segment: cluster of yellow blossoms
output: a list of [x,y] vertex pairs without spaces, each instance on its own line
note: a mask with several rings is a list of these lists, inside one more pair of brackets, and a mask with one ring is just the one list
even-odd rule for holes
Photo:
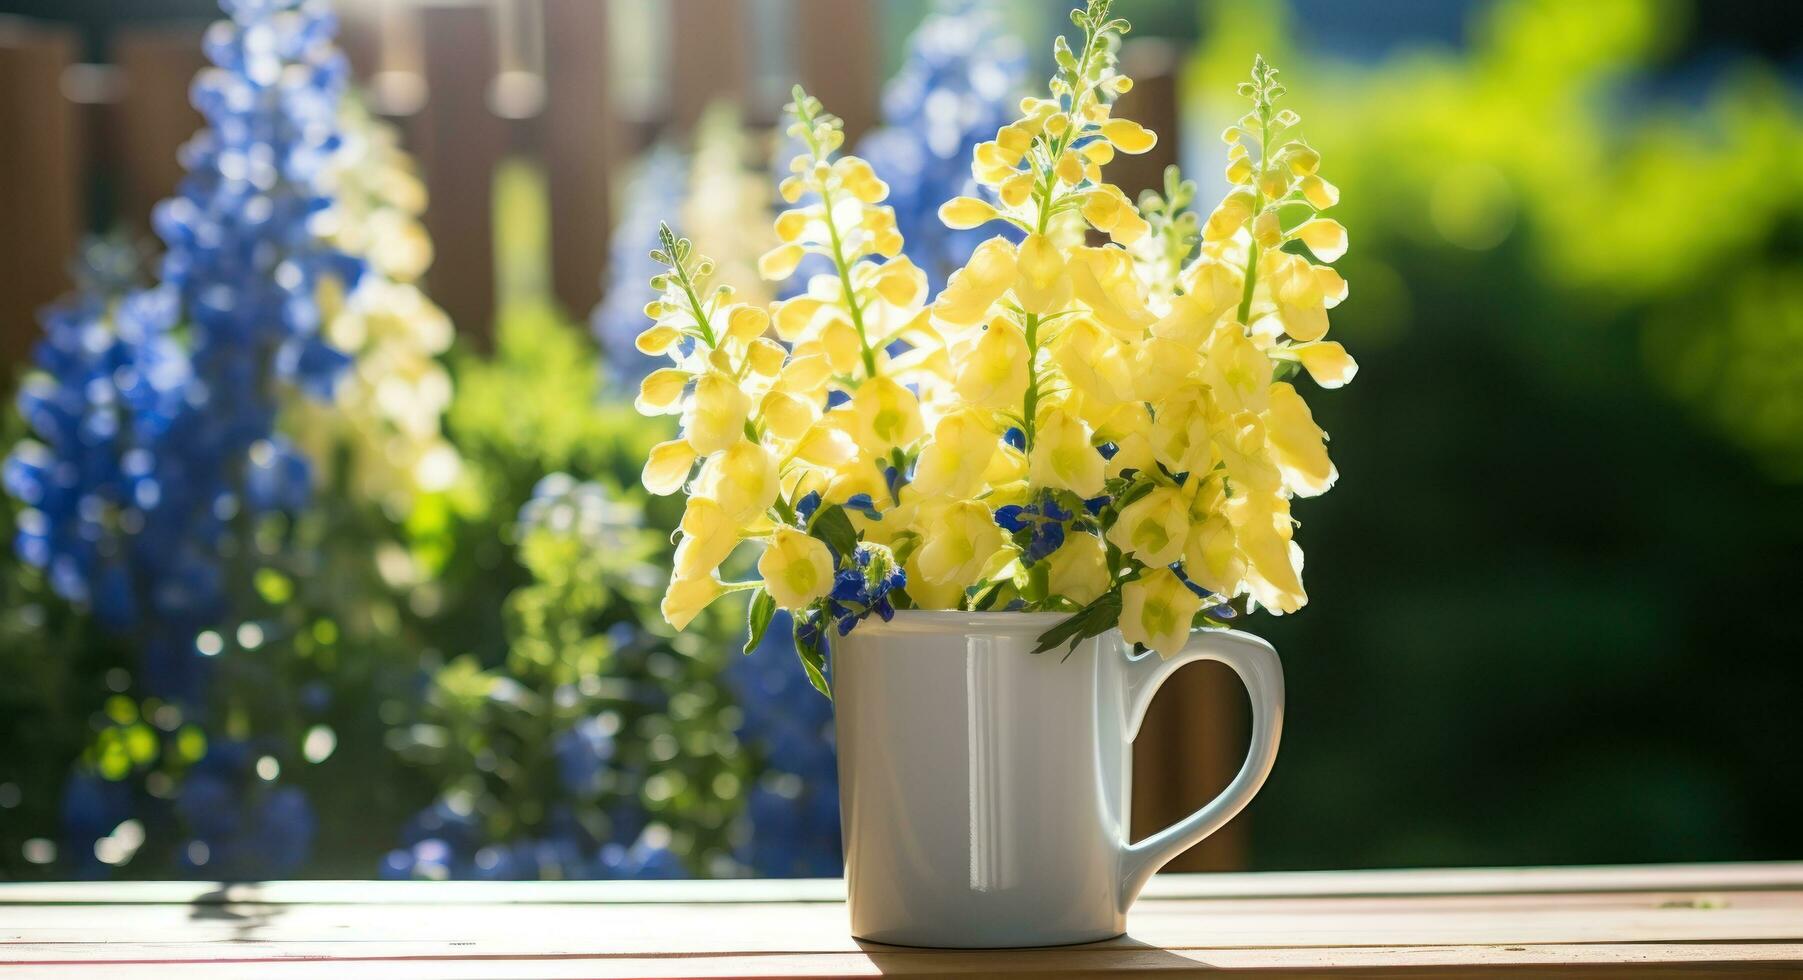
[[462,468],[459,456],[442,433],[442,418],[452,400],[452,381],[439,358],[449,349],[455,333],[449,318],[417,285],[433,259],[432,243],[420,220],[427,194],[394,130],[354,104],[347,104],[341,121],[346,138],[333,166],[338,206],[330,214],[329,240],[338,248],[365,261],[365,272],[348,297],[327,279],[331,294],[321,297],[327,339],[354,361],[335,389],[333,406],[299,398],[289,407],[291,431],[323,469],[320,478],[328,480],[340,445],[350,456],[348,472],[358,496],[380,501],[393,515],[405,515],[418,494],[448,489]]
[[[706,288],[711,263],[667,235],[641,349],[676,361],[645,380],[640,410],[682,415],[682,437],[656,447],[643,475],[653,493],[690,493],[664,615],[678,629],[724,592],[753,590],[753,633],[776,607],[794,610],[804,661],[819,650],[828,624],[845,633],[863,616],[899,608],[1068,610],[1074,616],[1044,638],[1047,646],[1119,627],[1128,639],[1173,655],[1198,620],[1215,621],[1256,605],[1287,613],[1305,603],[1289,501],[1326,491],[1337,477],[1307,405],[1288,379],[1303,369],[1323,388],[1344,384],[1356,369],[1341,346],[1322,338],[1347,285],[1327,263],[1345,252],[1345,229],[1315,213],[1336,203],[1337,191],[1318,175],[1319,153],[1293,137],[1297,116],[1273,106],[1283,89],[1261,59],[1243,90],[1255,107],[1228,132],[1230,192],[1204,223],[1178,213],[1187,184],[1137,206],[1101,175],[1114,154],[1147,152],[1156,136],[1110,108],[1132,82],[1116,71],[1113,51],[1127,25],[1096,0],[1072,15],[1084,38],[1079,51],[1059,39],[1049,97],[1024,99],[1021,116],[975,150],[973,172],[985,195],[947,201],[940,216],[954,228],[1001,221],[1013,230],[985,241],[929,304],[923,274],[904,256],[884,185],[861,158],[839,155],[840,125],[797,89],[791,132],[806,144],[780,191],[794,205],[775,221],[781,243],[759,262],[764,278],[785,279],[810,252],[832,260],[834,272],[812,277],[803,296],[766,307],[736,302],[730,287]],[[724,584],[716,570],[743,540],[763,543],[757,580]]]

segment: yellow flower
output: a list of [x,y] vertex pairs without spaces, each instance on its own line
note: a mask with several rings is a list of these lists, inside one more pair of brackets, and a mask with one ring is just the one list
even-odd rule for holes
[[866,381],[853,393],[850,406],[855,423],[853,438],[867,455],[873,457],[885,455],[894,447],[909,445],[922,436],[923,426],[918,399],[912,391],[887,377],[880,376]]
[[918,551],[910,554],[904,565],[904,570],[907,577],[907,591],[916,608],[946,610],[957,609],[964,598],[968,587],[966,583],[955,581],[936,583],[929,581],[920,570],[920,557]]
[[1105,460],[1093,446],[1089,426],[1060,407],[1054,408],[1044,414],[1037,425],[1034,445],[1029,456],[1029,480],[1036,486],[1070,490],[1085,498],[1094,497],[1103,491]]
[[678,491],[687,479],[697,455],[686,441],[678,439],[660,443],[651,450],[642,473],[642,480],[648,491],[655,495],[667,495]]
[[1028,349],[1023,332],[1006,316],[991,321],[960,368],[955,384],[958,393],[968,404],[1003,409],[1020,406],[1028,385]]
[[930,497],[969,498],[976,493],[1000,445],[996,434],[974,412],[962,411],[945,416],[938,421],[930,439],[923,445],[910,488],[916,493]]
[[1105,545],[1100,537],[1086,532],[1074,532],[1068,536],[1065,542],[1047,558],[1049,565],[1047,588],[1052,595],[1060,596],[1079,605],[1086,604],[1106,592],[1110,584]]
[[993,205],[974,197],[956,197],[940,206],[938,214],[942,222],[949,228],[961,230],[976,227],[995,218],[997,213]]
[[1308,601],[1301,580],[1302,554],[1292,541],[1293,528],[1287,504],[1281,497],[1265,494],[1243,494],[1230,500],[1226,509],[1240,548],[1246,559],[1246,586],[1251,597],[1261,605],[1279,614],[1295,612]]
[[683,433],[698,454],[707,455],[723,450],[744,438],[744,428],[751,408],[750,399],[731,377],[711,371],[699,379],[684,415]]
[[1218,514],[1192,527],[1184,552],[1184,571],[1191,580],[1214,593],[1230,597],[1239,594],[1245,574],[1245,561],[1239,551],[1230,521]]
[[774,281],[787,279],[792,275],[805,253],[805,248],[792,242],[775,247],[758,258],[758,270],[761,277],[767,280]]
[[731,519],[716,501],[704,496],[693,496],[688,501],[680,526],[682,538],[675,552],[674,567],[680,576],[692,577],[710,574],[721,564],[737,545],[739,540],[737,522]]
[[1108,540],[1123,551],[1149,566],[1160,567],[1170,564],[1180,556],[1189,530],[1189,521],[1186,501],[1177,489],[1161,485],[1122,510],[1108,533]]
[[1102,126],[1102,136],[1122,152],[1130,154],[1140,154],[1149,151],[1157,144],[1156,134],[1128,119],[1111,119]]
[[931,513],[920,529],[922,543],[915,553],[921,579],[929,584],[968,586],[979,581],[1004,544],[1004,539],[988,507],[975,501],[962,501]]
[[1288,484],[1300,496],[1316,496],[1328,490],[1337,478],[1337,471],[1329,458],[1324,443],[1327,436],[1315,423],[1307,404],[1290,384],[1279,382],[1271,385],[1269,391],[1269,407],[1264,415],[1266,435],[1274,451],[1275,459]]
[[1071,283],[1066,271],[1064,259],[1058,248],[1043,234],[1028,235],[1019,247],[1017,255],[1018,277],[1013,287],[1015,297],[1027,313],[1044,315],[1060,311],[1069,303],[1071,295]]
[[702,610],[725,592],[723,584],[710,574],[685,578],[679,574],[673,576],[660,605],[660,610],[665,620],[676,630],[685,629]]
[[734,526],[743,527],[765,512],[773,503],[779,491],[777,461],[761,443],[742,440],[712,457],[703,466],[697,491],[716,500]]
[[1348,237],[1345,228],[1335,220],[1316,217],[1304,222],[1291,232],[1291,236],[1302,240],[1320,261],[1331,263],[1343,256],[1348,246]]
[[689,373],[676,368],[662,368],[650,372],[641,382],[640,392],[635,402],[635,407],[639,413],[647,415],[669,414],[681,411],[680,403],[685,389],[691,377]]
[[792,527],[781,527],[773,535],[758,563],[758,569],[766,590],[781,609],[798,610],[827,594],[831,587],[834,573],[830,552],[823,542]]
[[1120,628],[1123,638],[1129,642],[1143,644],[1167,659],[1180,653],[1187,644],[1194,618],[1203,603],[1176,575],[1166,568],[1155,568],[1123,586]]
[[985,241],[976,248],[963,268],[953,273],[932,308],[934,317],[955,326],[972,326],[981,322],[987,317],[990,306],[1013,285],[1017,277],[1015,249],[1012,243],[998,236]]
[[1274,355],[1298,361],[1318,385],[1326,389],[1338,388],[1351,381],[1357,372],[1357,365],[1340,343],[1331,341],[1289,344],[1274,351]]
[[1163,402],[1152,426],[1149,440],[1159,462],[1172,472],[1205,474],[1213,468],[1212,445],[1208,406],[1205,390],[1197,386],[1190,386]]

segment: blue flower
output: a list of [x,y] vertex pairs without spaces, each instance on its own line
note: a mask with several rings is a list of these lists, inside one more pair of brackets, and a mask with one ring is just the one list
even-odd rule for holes
[[883,91],[883,125],[863,138],[857,150],[891,188],[889,200],[910,256],[928,275],[929,289],[936,294],[952,271],[962,266],[978,243],[997,234],[1019,239],[1017,230],[998,224],[976,229],[950,230],[938,219],[937,207],[954,196],[983,194],[972,178],[970,164],[973,149],[1015,118],[1028,64],[1022,44],[1004,32],[994,4],[977,0],[943,0],[909,39],[904,65]]
[[1063,505],[1056,494],[1047,491],[1035,502],[1024,505],[1007,505],[997,509],[994,515],[995,522],[1003,529],[1017,535],[1026,531],[1026,539],[1022,544],[1022,558],[1025,564],[1032,565],[1047,558],[1063,544],[1066,536],[1066,527],[1074,516],[1072,510]]
[[689,190],[689,160],[673,147],[660,144],[647,153],[627,187],[626,209],[611,235],[608,271],[603,284],[603,298],[591,315],[590,327],[602,350],[604,368],[612,382],[632,386],[663,362],[663,358],[645,355],[636,348],[636,338],[651,324],[643,311],[650,294],[645,283],[666,269],[648,256],[658,245],[658,226],[679,213]]

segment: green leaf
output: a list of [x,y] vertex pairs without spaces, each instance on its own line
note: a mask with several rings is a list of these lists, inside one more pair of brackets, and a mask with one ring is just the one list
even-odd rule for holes
[[998,582],[979,597],[972,607],[973,611],[987,611],[995,605],[1006,582]]
[[804,641],[800,631],[801,621],[798,616],[795,621],[794,645],[799,659],[810,682],[816,690],[831,700],[832,693],[824,675],[825,661],[821,650],[814,648]]
[[1290,254],[1302,256],[1312,263],[1317,264],[1324,264],[1301,239],[1292,239],[1283,243],[1280,250]]
[[753,593],[750,601],[748,613],[748,636],[742,652],[748,656],[758,646],[766,632],[777,608],[774,599],[761,587]]
[[1073,650],[1079,642],[1101,634],[1114,627],[1118,622],[1121,609],[1121,596],[1117,587],[1102,595],[1042,635],[1033,653],[1045,652],[1063,644],[1068,644],[1068,649]]
[[842,506],[833,504],[824,506],[816,513],[810,525],[809,533],[829,546],[843,559],[849,559],[856,550],[858,538],[856,532]]

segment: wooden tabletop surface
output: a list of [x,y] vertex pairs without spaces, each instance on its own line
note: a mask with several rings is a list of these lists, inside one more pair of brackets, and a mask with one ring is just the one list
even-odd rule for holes
[[848,936],[841,881],[488,883],[361,882],[0,884],[0,977],[108,976],[410,978],[1084,974],[1115,970],[1260,970],[1261,974],[1556,975],[1611,971],[1624,975],[1803,973],[1803,862],[1594,868],[1162,875],[1131,911],[1127,937],[1080,947],[990,952],[918,950],[859,943]]

